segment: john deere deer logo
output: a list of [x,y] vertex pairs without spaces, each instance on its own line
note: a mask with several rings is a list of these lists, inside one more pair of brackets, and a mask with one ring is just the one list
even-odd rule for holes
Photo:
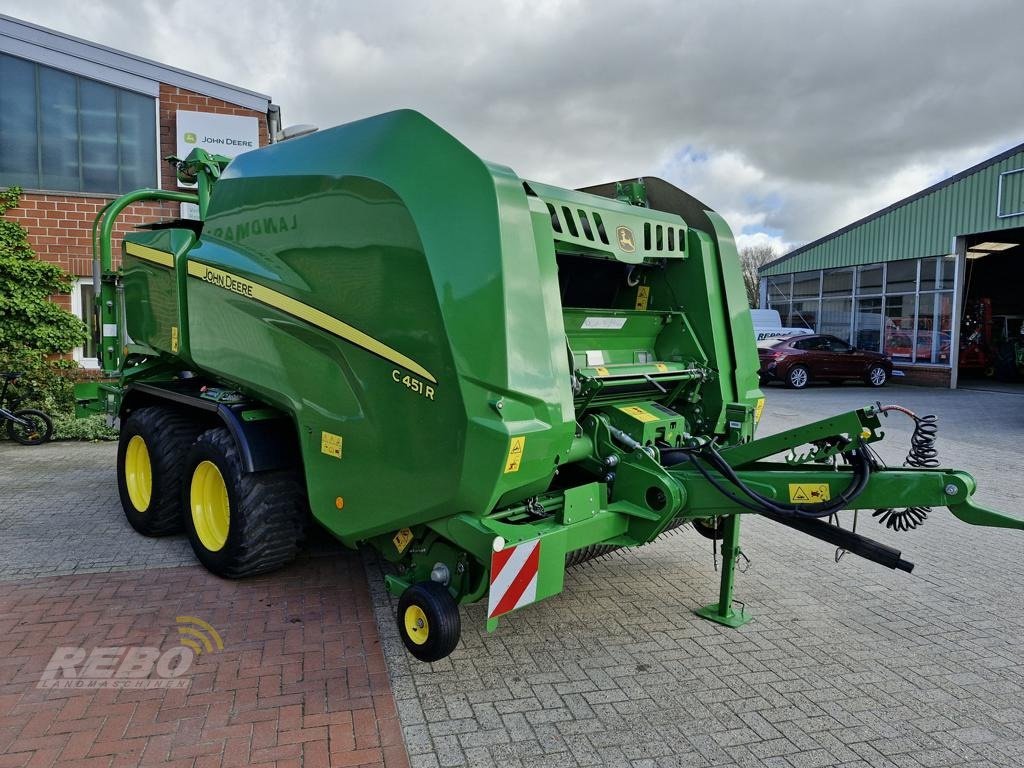
[[635,244],[633,232],[627,226],[618,226],[617,231],[618,245],[621,250],[628,253],[631,253],[635,251]]

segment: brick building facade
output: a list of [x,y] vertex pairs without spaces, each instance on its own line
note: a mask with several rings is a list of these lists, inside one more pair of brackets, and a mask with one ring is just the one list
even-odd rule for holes
[[[166,190],[179,190],[173,167],[162,159],[177,154],[177,121],[179,111],[256,118],[259,146],[269,143],[272,109],[269,97],[0,15],[0,114],[0,188],[18,186],[24,190],[19,207],[6,214],[27,228],[30,242],[40,259],[60,265],[74,278],[72,294],[53,299],[84,319],[93,331],[91,230],[94,218],[106,203],[133,188],[158,186]],[[119,236],[136,226],[183,215],[178,203],[142,203],[129,207],[116,222],[115,258],[119,251]],[[96,365],[91,342],[73,354],[84,368]]]

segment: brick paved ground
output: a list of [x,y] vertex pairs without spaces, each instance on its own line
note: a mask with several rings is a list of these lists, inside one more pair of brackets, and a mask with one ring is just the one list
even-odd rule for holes
[[[394,629],[393,609],[371,561],[367,570],[412,766],[500,765],[505,766],[768,766],[774,768],[829,766],[1024,766],[1024,594],[1023,533],[965,526],[940,509],[919,532],[894,535],[861,517],[860,531],[898,547],[918,566],[913,575],[892,572],[849,555],[836,565],[832,548],[761,519],[745,519],[743,543],[754,564],[738,578],[737,595],[757,618],[737,632],[695,618],[691,610],[716,598],[710,544],[690,530],[570,573],[564,594],[519,612],[488,637],[481,605],[463,609],[463,643],[450,658],[430,666],[409,660]],[[978,499],[1024,518],[1024,494],[1019,446],[1024,438],[1024,395],[890,387],[880,392],[851,387],[794,392],[770,388],[764,434],[872,402],[877,395],[941,417],[942,463],[972,470],[982,486]],[[890,419],[884,457],[898,464],[906,450],[910,426]]]
[[[272,575],[236,582],[218,579],[196,565],[185,538],[145,539],[126,525],[117,500],[112,468],[115,449],[111,444],[56,444],[29,449],[0,442],[0,577],[8,579],[0,584],[0,768],[147,766],[211,767],[216,766],[408,766],[360,557],[321,541],[296,564]],[[222,635],[225,649],[200,655],[187,674],[188,690],[70,692],[35,688],[55,648],[134,646],[168,649],[179,644],[176,616],[194,615],[212,624]]]
[[[914,575],[896,574],[849,556],[836,566],[827,546],[754,518],[744,523],[744,546],[754,565],[738,578],[738,593],[757,620],[736,632],[694,618],[692,609],[713,599],[716,586],[708,543],[687,529],[656,544],[571,572],[564,594],[523,611],[486,636],[480,605],[463,610],[464,641],[452,658],[431,666],[410,662],[395,633],[393,609],[371,560],[369,582],[406,745],[414,765],[482,765],[781,766],[1018,766],[1024,764],[1024,715],[1020,533],[966,527],[938,511],[920,533],[893,535],[862,521],[870,534],[899,547],[918,565]],[[343,723],[323,737],[324,719],[353,709],[350,752],[336,753],[336,765],[364,743],[357,736],[371,709],[358,688],[382,684],[374,642],[364,634],[364,654],[348,656],[345,627],[370,628],[355,558],[326,543],[283,573],[239,583],[218,581],[195,566],[183,539],[141,539],[121,521],[112,474],[113,446],[68,444],[29,449],[0,444],[0,579],[22,579],[0,584],[0,765],[67,764],[75,749],[94,750],[91,765],[137,765],[153,758],[199,766],[280,756],[280,765],[312,765],[349,733]],[[226,651],[202,657],[190,692],[95,693],[84,699],[32,687],[54,646],[80,643],[174,643],[173,618],[186,610],[209,619],[225,634]],[[973,470],[986,503],[1024,516],[1018,447],[1024,435],[1024,400],[1020,395],[888,388],[885,399],[941,414],[944,462]],[[800,393],[771,389],[763,429],[773,431],[862,404],[879,394],[860,388],[826,388]],[[375,719],[382,757],[404,760],[385,694]],[[904,452],[910,429],[895,421],[884,455],[896,463]],[[313,741],[290,745],[300,724]],[[72,576],[26,580],[30,576],[59,573]],[[249,754],[237,752],[248,732]],[[341,694],[342,666],[350,692]]]

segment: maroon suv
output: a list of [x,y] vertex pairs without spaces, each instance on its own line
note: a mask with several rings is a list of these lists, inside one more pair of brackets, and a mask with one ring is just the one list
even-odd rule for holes
[[802,335],[779,339],[771,339],[759,343],[760,374],[762,384],[775,380],[797,389],[805,388],[811,380],[826,380],[836,382],[853,379],[860,380],[871,386],[882,387],[892,375],[892,361],[884,354],[858,349],[831,335]]

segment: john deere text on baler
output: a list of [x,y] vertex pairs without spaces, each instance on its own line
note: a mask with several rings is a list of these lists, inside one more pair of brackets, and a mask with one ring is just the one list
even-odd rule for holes
[[[458,604],[487,598],[489,629],[504,613],[561,592],[566,566],[613,548],[640,545],[687,521],[723,542],[720,600],[697,613],[733,627],[748,619],[731,606],[741,513],[755,512],[893,568],[911,569],[899,552],[824,521],[837,509],[881,509],[898,528],[919,519],[918,507],[944,506],[968,523],[1019,528],[1021,523],[973,504],[974,479],[958,470],[924,468],[883,468],[869,446],[881,437],[878,408],[868,407],[762,439],[753,438],[762,405],[753,335],[732,234],[722,218],[685,193],[653,177],[574,191],[526,181],[506,167],[486,162],[415,111],[396,111],[244,154],[230,162],[197,150],[178,166],[181,178],[199,181],[198,193],[142,190],[113,202],[96,221],[104,365],[120,377],[106,392],[106,404],[121,424],[117,479],[129,523],[148,536],[186,529],[198,558],[216,574],[237,578],[283,565],[297,553],[309,515],[349,547],[371,546],[396,566],[387,587],[399,597],[398,622],[405,645],[420,660],[437,660],[454,650],[460,631]],[[201,221],[171,221],[125,237],[121,271],[110,269],[112,221],[125,206],[142,198],[196,201]]]

